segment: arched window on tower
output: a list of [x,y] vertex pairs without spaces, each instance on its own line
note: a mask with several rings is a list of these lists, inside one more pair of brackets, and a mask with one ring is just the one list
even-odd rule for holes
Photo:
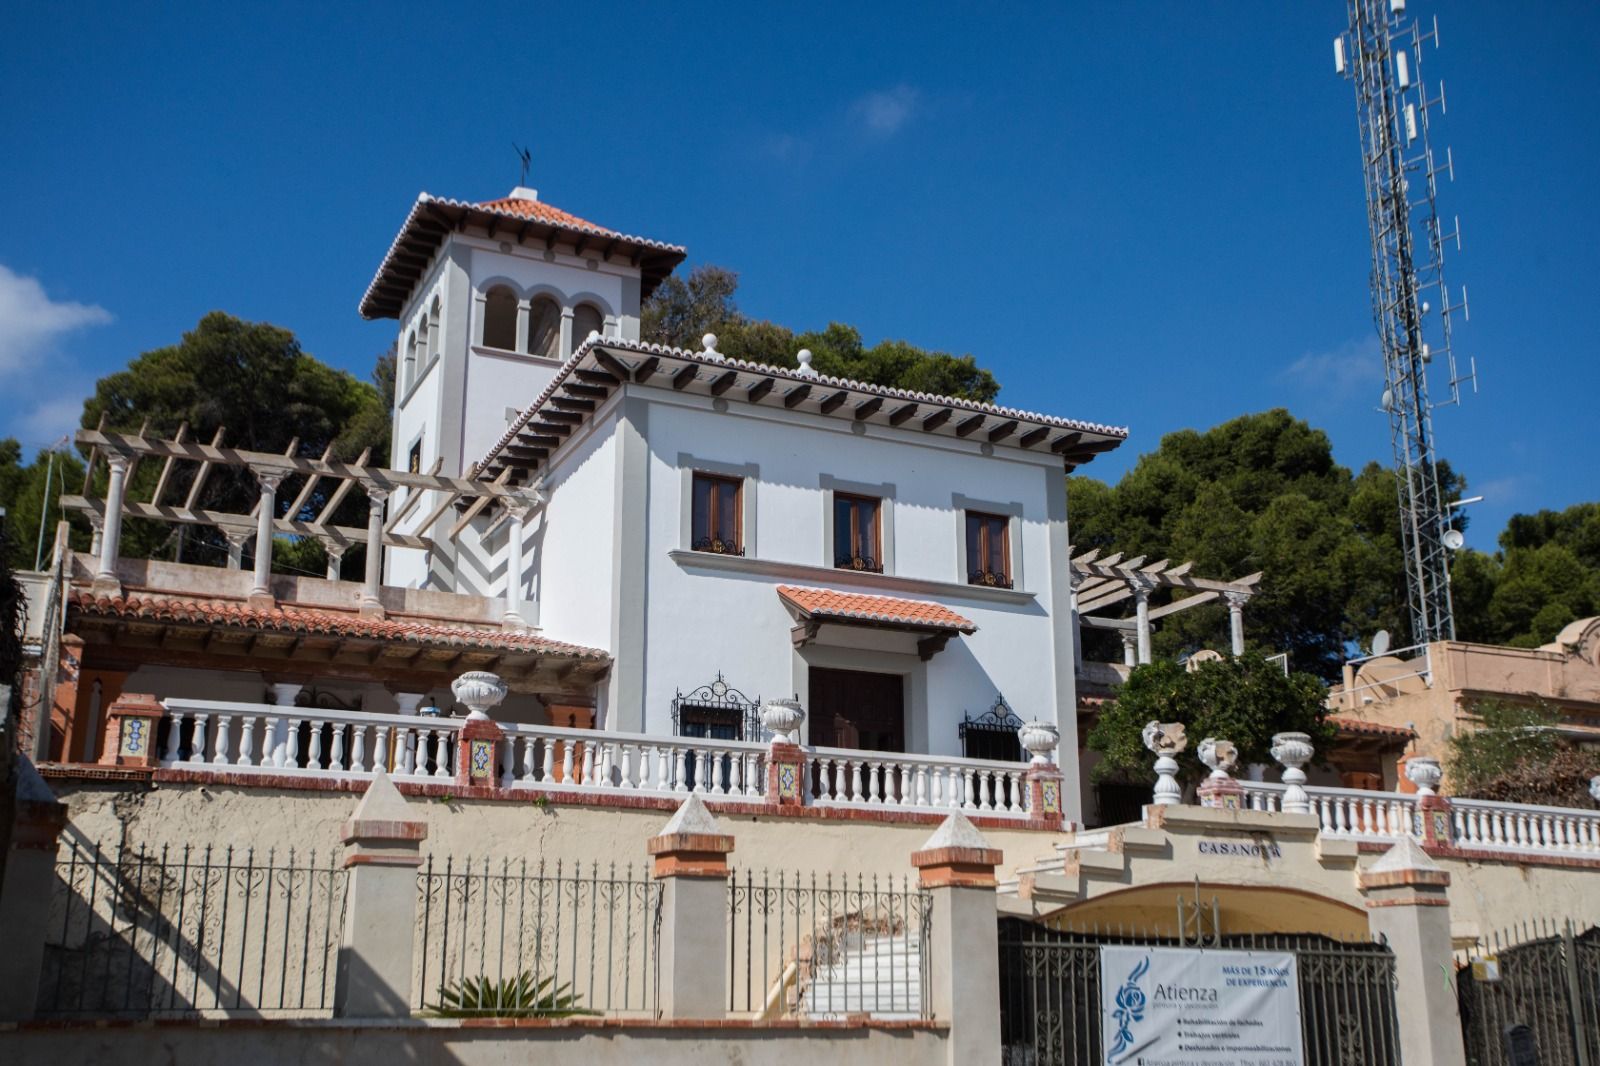
[[408,334],[405,346],[404,359],[400,382],[402,395],[412,387],[416,380],[417,371],[418,345],[416,333],[413,331]]
[[582,345],[591,332],[603,333],[603,317],[600,311],[591,304],[579,304],[574,311],[572,330],[572,343],[574,351]]
[[514,351],[516,346],[518,300],[516,294],[507,286],[496,286],[488,291],[485,298],[484,325],[482,342],[485,347]]
[[539,296],[532,301],[530,313],[527,350],[529,354],[551,358],[560,358],[561,308],[555,300],[547,296]]
[[425,369],[439,353],[442,338],[440,332],[440,323],[442,306],[440,296],[434,295],[427,318],[427,332],[428,342],[423,351],[420,367]]

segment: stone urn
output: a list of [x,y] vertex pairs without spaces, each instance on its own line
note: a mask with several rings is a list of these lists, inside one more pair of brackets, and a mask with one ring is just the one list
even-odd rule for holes
[[1435,796],[1443,775],[1442,768],[1437,758],[1424,756],[1414,756],[1406,761],[1406,776],[1417,788],[1418,796]]
[[1198,759],[1210,770],[1210,780],[1228,780],[1238,761],[1238,749],[1232,742],[1227,740],[1208,737],[1202,741],[1197,750]]
[[1270,753],[1283,767],[1282,781],[1287,787],[1282,797],[1282,812],[1287,813],[1311,813],[1310,796],[1303,787],[1307,778],[1303,768],[1315,753],[1309,734],[1297,732],[1286,732],[1273,735]]
[[1060,736],[1058,727],[1054,724],[1041,721],[1036,719],[1021,726],[1017,731],[1019,741],[1023,748],[1030,753],[1032,766],[1047,766],[1052,764],[1052,754],[1058,749]]
[[508,692],[507,686],[499,676],[485,671],[471,671],[461,675],[452,684],[451,689],[456,699],[469,709],[468,720],[489,721],[488,711],[503,701]]
[[1185,750],[1187,743],[1184,724],[1180,723],[1160,723],[1152,720],[1142,730],[1142,739],[1145,746],[1157,756],[1154,768],[1157,774],[1157,780],[1153,792],[1153,804],[1160,806],[1180,804],[1182,797],[1182,789],[1175,778],[1179,769],[1175,756]]
[[798,746],[798,731],[806,716],[805,712],[797,699],[774,699],[766,702],[761,709],[761,720],[763,728],[771,735],[773,743],[785,743]]

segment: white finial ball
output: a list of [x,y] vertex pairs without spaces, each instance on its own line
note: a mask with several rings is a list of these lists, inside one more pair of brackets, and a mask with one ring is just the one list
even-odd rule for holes
[[798,353],[797,357],[799,364],[803,367],[809,368],[813,358],[813,353],[808,349],[801,349]]
[[718,343],[718,339],[715,334],[707,332],[702,338],[702,343],[705,350],[709,352],[715,352]]
[[586,339],[589,341],[596,341],[602,338],[599,330],[591,330],[588,334]]

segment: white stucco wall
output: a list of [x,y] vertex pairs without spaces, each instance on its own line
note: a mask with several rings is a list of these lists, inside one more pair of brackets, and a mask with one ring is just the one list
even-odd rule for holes
[[534,575],[533,592],[539,602],[540,625],[551,638],[612,651],[612,588],[616,549],[614,514],[616,491],[616,401],[611,402],[577,433],[560,463],[547,473],[548,505],[531,519],[524,543]]
[[[852,422],[640,390],[648,409],[649,517],[644,548],[647,564],[644,728],[668,733],[672,695],[709,681],[719,670],[748,695],[807,697],[807,664],[906,674],[915,704],[906,726],[908,748],[946,754],[959,753],[957,726],[965,712],[981,713],[1002,693],[1021,716],[1056,720],[1058,707],[1071,707],[1072,690],[1056,678],[1050,590],[1051,560],[1047,518],[1049,479],[1062,479],[1060,464],[1003,449],[986,458],[975,440],[950,447],[919,435],[873,426],[858,435]],[[790,617],[774,589],[782,583],[937,601],[976,622],[978,633],[953,640],[928,663],[921,663],[906,636],[837,628],[828,636],[850,647],[792,649]],[[758,572],[707,565],[702,555],[686,555],[685,469],[752,466],[744,491],[755,494],[754,510],[746,504],[745,552],[753,561],[818,568],[811,571]],[[834,570],[824,522],[833,497],[822,476],[889,487],[883,532],[892,542],[893,582]],[[1018,510],[1021,524],[1012,566],[1022,597],[988,594],[965,584],[963,510],[958,495]]]

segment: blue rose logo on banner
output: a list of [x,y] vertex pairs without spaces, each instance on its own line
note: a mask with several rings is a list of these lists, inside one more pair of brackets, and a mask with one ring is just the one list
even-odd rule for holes
[[1111,1062],[1133,1043],[1132,1025],[1143,1020],[1147,1000],[1144,992],[1139,986],[1139,982],[1151,965],[1147,955],[1131,972],[1116,994],[1115,1000],[1116,1008],[1112,1013],[1116,1024],[1116,1031],[1113,1045],[1107,1052],[1107,1063]]

